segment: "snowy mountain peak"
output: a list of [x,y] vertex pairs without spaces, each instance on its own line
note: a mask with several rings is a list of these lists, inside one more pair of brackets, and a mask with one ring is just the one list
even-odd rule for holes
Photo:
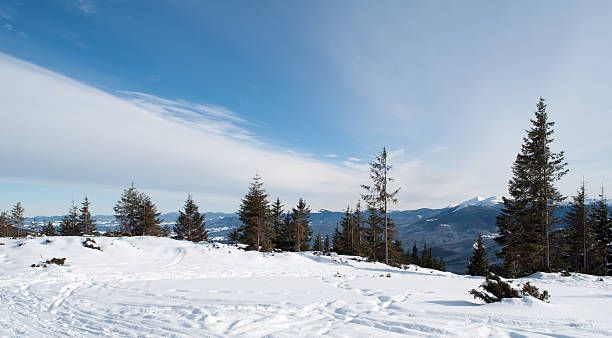
[[473,198],[455,205],[449,205],[449,208],[457,208],[453,211],[457,211],[466,207],[471,206],[483,206],[481,207],[494,206],[503,202],[502,197],[498,196],[494,196],[486,198],[479,196]]

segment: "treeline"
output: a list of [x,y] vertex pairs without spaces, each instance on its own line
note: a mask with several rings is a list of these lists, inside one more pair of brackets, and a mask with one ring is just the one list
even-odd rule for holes
[[394,180],[389,175],[390,166],[387,162],[387,153],[385,149],[370,165],[372,184],[362,186],[367,192],[361,196],[368,208],[363,212],[359,201],[354,211],[348,206],[340,223],[335,229],[331,241],[328,235],[324,239],[319,233],[313,238],[309,220],[311,211],[304,199],[300,198],[296,206],[289,211],[285,211],[279,197],[271,204],[260,177],[256,176],[251,184],[248,192],[242,200],[238,213],[242,225],[229,235],[230,242],[244,244],[247,250],[270,251],[278,250],[287,251],[305,251],[309,250],[358,256],[396,266],[407,264],[417,264],[424,267],[445,270],[445,264],[442,258],[434,258],[432,249],[425,246],[419,256],[415,243],[412,253],[403,250],[401,242],[396,239],[397,233],[394,222],[387,214],[387,204],[397,202],[396,195],[398,190],[388,192],[387,185]]
[[554,122],[549,120],[544,99],[540,98],[534,118],[530,120],[532,125],[523,141],[521,151],[517,155],[512,168],[513,175],[509,182],[509,197],[503,197],[503,209],[496,221],[500,234],[494,239],[502,248],[495,254],[502,259],[502,266],[485,266],[486,256],[480,236],[467,272],[482,275],[491,270],[506,277],[515,278],[525,276],[537,272],[569,271],[603,275],[609,275],[612,271],[612,222],[603,187],[596,203],[587,206],[584,182],[570,203],[570,211],[562,218],[556,216],[560,205],[565,199],[555,185],[568,171],[563,152],[552,152],[551,147]]

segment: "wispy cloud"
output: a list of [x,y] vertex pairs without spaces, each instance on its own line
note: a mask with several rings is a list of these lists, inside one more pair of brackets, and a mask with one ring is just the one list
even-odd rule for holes
[[75,3],[76,6],[82,13],[87,14],[93,14],[97,12],[98,8],[98,1],[96,0],[76,0]]
[[10,24],[4,24],[4,26],[2,26],[8,30],[12,30],[13,28],[14,27]]
[[327,154],[325,155],[324,156],[324,157],[329,158],[336,158],[339,156],[335,154]]
[[11,22],[15,22],[15,21],[12,15],[9,15],[9,14],[6,10],[0,9],[0,18]]
[[[256,170],[263,176],[268,191],[274,196],[278,196],[289,205],[304,197],[316,208],[341,208],[347,198],[352,199],[358,195],[360,180],[365,174],[339,164],[333,164],[259,142],[251,142],[256,137],[245,128],[237,125],[249,123],[235,113],[223,107],[165,99],[143,93],[123,92],[119,95],[114,95],[0,53],[0,71],[10,82],[0,82],[0,98],[3,103],[3,131],[0,135],[0,153],[12,159],[11,164],[0,166],[0,180],[89,186],[93,183],[119,190],[132,181],[151,191],[166,191],[173,196],[178,192],[191,192],[198,195],[207,210],[234,211]],[[174,201],[171,207],[163,209],[174,210],[181,201]],[[30,165],[32,160],[46,165],[42,166]],[[26,129],[29,136],[23,137]]]
[[357,162],[361,161],[361,159],[354,157],[350,157],[346,160],[349,161],[353,162]]

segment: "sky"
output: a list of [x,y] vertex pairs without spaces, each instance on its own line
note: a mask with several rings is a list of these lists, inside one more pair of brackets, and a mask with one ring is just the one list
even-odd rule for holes
[[584,177],[591,198],[612,182],[611,91],[612,27],[609,23],[612,3],[607,1],[473,1],[461,2],[439,1],[186,1],[60,0],[38,1],[2,0],[0,10],[0,211],[21,200],[28,215],[58,215],[88,195],[94,214],[110,214],[122,191],[131,184],[151,196],[161,212],[178,211],[189,192],[205,211],[235,212],[254,175],[259,174],[271,199],[279,198],[288,209],[302,196],[313,209],[341,210],[356,203],[368,179],[368,162],[385,147],[389,150],[395,187],[401,187],[398,204],[392,209],[438,208],[479,196],[506,195],[510,170],[540,96],[546,98],[550,119],[556,122],[553,150],[564,150],[570,171],[558,184],[563,194],[573,195]]

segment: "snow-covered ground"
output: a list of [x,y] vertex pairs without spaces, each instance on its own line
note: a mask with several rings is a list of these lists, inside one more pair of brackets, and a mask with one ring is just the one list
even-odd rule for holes
[[[0,238],[0,280],[0,336],[84,336],[95,335],[118,336],[330,336],[359,337],[403,335],[498,336],[516,337],[527,336],[604,336],[612,334],[612,285],[611,277],[599,282],[596,277],[582,275],[563,277],[553,274],[539,274],[525,280],[552,293],[549,305],[533,299],[512,300],[503,303],[483,305],[468,294],[468,290],[481,284],[482,279],[412,267],[407,270],[390,268],[385,265],[356,261],[346,257],[317,256],[310,253],[263,254],[243,251],[231,246],[216,244],[196,244],[163,238],[138,237],[130,238],[94,238],[104,251],[84,248],[80,237],[51,237],[52,243],[46,243],[44,238],[21,240]],[[67,257],[66,266],[29,267],[54,257]]]

